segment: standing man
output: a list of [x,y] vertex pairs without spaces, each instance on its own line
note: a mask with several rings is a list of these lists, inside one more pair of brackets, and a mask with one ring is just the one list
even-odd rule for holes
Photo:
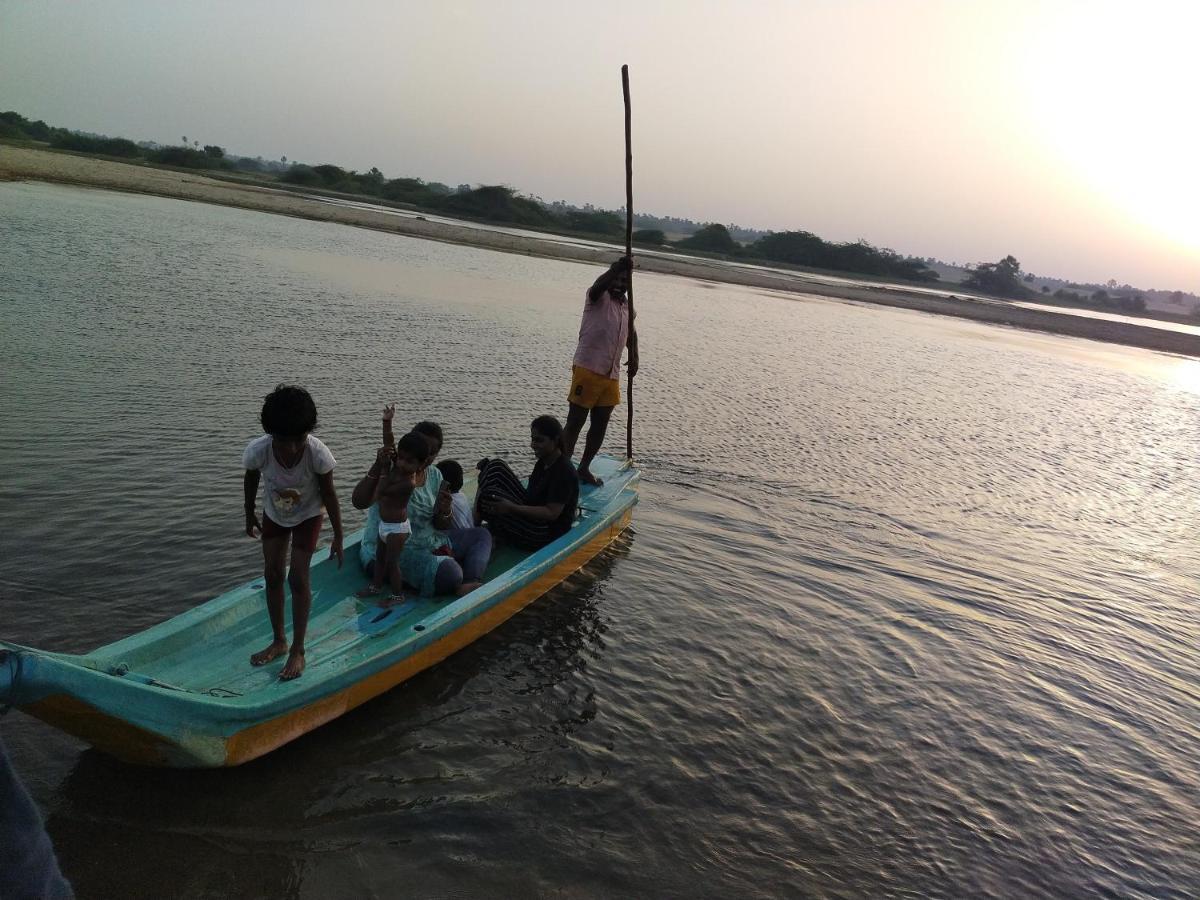
[[599,486],[602,482],[590,472],[590,464],[602,446],[610,417],[620,398],[619,378],[622,350],[628,348],[628,370],[631,377],[638,372],[638,347],[636,330],[631,324],[626,293],[632,266],[630,257],[622,257],[597,279],[587,293],[573,365],[567,422],[563,434],[567,458],[572,456],[577,439],[590,412],[590,422],[577,474],[581,483]]

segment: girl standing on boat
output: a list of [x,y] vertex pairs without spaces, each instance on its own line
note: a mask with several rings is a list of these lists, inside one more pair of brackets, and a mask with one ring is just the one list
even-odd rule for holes
[[632,265],[629,257],[622,257],[597,279],[587,292],[573,365],[571,386],[568,394],[569,410],[564,435],[564,446],[568,460],[572,455],[579,435],[590,414],[590,424],[585,441],[585,446],[577,472],[579,480],[586,484],[598,485],[602,482],[590,472],[590,464],[602,446],[611,415],[620,398],[619,378],[622,350],[628,347],[628,371],[630,376],[637,375],[639,359],[636,330],[630,321],[626,292]]
[[[251,665],[261,666],[287,653],[287,659],[279,677],[283,680],[297,678],[305,667],[304,641],[311,607],[310,564],[321,530],[324,509],[329,515],[334,537],[330,551],[341,567],[343,556],[340,511],[332,477],[335,459],[327,446],[311,434],[317,424],[317,411],[311,395],[299,386],[280,385],[265,398],[259,419],[266,434],[249,442],[243,454],[246,534],[253,538],[261,534],[268,613],[273,633],[272,644],[251,656]],[[284,623],[284,571],[292,594],[293,638],[289,648]],[[263,516],[260,522],[255,510],[260,479],[264,484]],[[289,541],[291,546],[291,567],[287,569]]]
[[568,531],[573,523],[578,502],[579,480],[563,446],[564,428],[554,416],[544,415],[532,420],[530,445],[537,460],[526,488],[504,460],[482,460],[478,486],[479,509],[494,532],[518,547],[533,550],[544,546]]

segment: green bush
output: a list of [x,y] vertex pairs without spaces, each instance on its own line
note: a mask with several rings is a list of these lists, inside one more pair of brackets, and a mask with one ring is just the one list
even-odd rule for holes
[[734,240],[725,226],[720,224],[708,224],[687,238],[676,242],[676,247],[732,255],[737,254],[741,246]]
[[1020,281],[1020,265],[1017,259],[1010,254],[998,262],[981,264],[975,267],[963,282],[965,286],[971,287],[996,296],[1018,298],[1027,296],[1029,292]]
[[768,260],[818,268],[919,281],[937,281],[939,276],[919,259],[903,257],[891,250],[877,248],[864,241],[849,243],[829,243],[808,231],[769,233],[750,246],[748,255],[760,255]]
[[450,195],[439,200],[436,207],[448,213],[521,225],[546,226],[556,224],[555,219],[549,211],[535,201],[518,196],[513,189],[505,186],[492,185],[479,187]]
[[30,121],[14,111],[0,112],[0,136],[18,139],[25,139],[39,141],[50,141],[52,130],[43,120]]
[[312,167],[300,164],[293,164],[280,178],[282,182],[304,186],[320,186],[324,183],[321,178]]
[[632,239],[634,243],[653,246],[663,246],[666,242],[666,237],[664,232],[659,229],[639,229],[632,232]]
[[381,189],[381,196],[391,201],[409,203],[420,205],[436,197],[420,179],[412,178],[398,178],[387,181]]
[[113,138],[85,135],[59,129],[51,135],[50,142],[53,147],[79,152],[130,158],[142,156],[142,150],[132,141],[122,138]]
[[311,171],[317,175],[322,183],[331,186],[342,182],[346,180],[348,173],[339,167],[331,164],[324,164],[311,167]]
[[150,152],[148,158],[151,162],[187,168],[232,170],[234,166],[226,160],[212,156],[204,151],[184,146],[169,146],[159,148]]
[[597,210],[592,211],[578,210],[568,210],[563,218],[563,223],[569,230],[608,235],[620,235],[624,230],[624,222],[616,213]]

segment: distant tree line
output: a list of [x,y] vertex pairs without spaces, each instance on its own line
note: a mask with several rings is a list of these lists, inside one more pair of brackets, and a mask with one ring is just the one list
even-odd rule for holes
[[163,146],[151,143],[137,143],[126,138],[89,134],[51,126],[40,120],[31,121],[12,111],[0,112],[0,138],[18,139],[44,142],[57,149],[129,159],[140,159],[157,164],[206,169],[235,169],[233,163],[226,159],[224,149],[216,145],[194,146],[181,145],[177,146]]
[[511,187],[500,185],[459,185],[455,190],[444,184],[408,177],[386,179],[377,167],[362,174],[330,164],[314,165],[294,164],[278,178],[288,184],[367,196],[448,214],[502,223],[615,237],[624,234],[624,220],[614,212],[599,210],[583,210],[565,207],[560,212],[533,198],[522,196]]
[[1135,313],[1146,311],[1147,305],[1144,297],[1141,293],[1125,294],[1110,294],[1106,289],[1100,289],[1088,294],[1060,288],[1051,295],[1056,299],[1068,303],[1104,309],[1106,308]]
[[[1041,290],[1060,302],[1080,305],[1101,309],[1111,309],[1127,312],[1143,312],[1154,303],[1164,304],[1169,308],[1158,311],[1200,318],[1200,296],[1179,290],[1149,289],[1139,289],[1127,284],[1118,284],[1114,278],[1103,284],[1084,284],[1058,279],[1042,279],[1051,282],[1049,286],[1043,285]],[[1056,287],[1052,294],[1049,287]],[[1172,311],[1172,306],[1180,308]]]
[[922,259],[903,256],[890,249],[875,247],[864,240],[843,243],[829,242],[805,231],[767,232],[753,242],[742,244],[735,240],[729,227],[719,224],[707,224],[692,235],[676,242],[672,246],[682,249],[726,256],[752,261],[756,260],[875,276],[925,282],[938,281],[938,274],[928,268]]
[[[706,227],[707,223],[699,223],[689,219],[634,212],[634,224],[636,228],[650,232],[659,230],[665,234],[678,234],[689,236]],[[765,236],[771,232],[732,224],[725,227],[735,241],[745,244],[749,244]]]
[[768,233],[746,247],[748,255],[796,265],[923,282],[937,281],[940,277],[919,258],[904,256],[888,248],[878,248],[863,240],[852,242],[828,242],[811,233],[802,231]]
[[[376,166],[363,173],[330,164],[306,165],[282,156],[279,161],[229,155],[222,147],[182,137],[180,145],[163,145],[68,130],[10,112],[0,112],[0,138],[42,142],[59,149],[179,167],[246,172],[277,179],[285,184],[369,197],[461,217],[618,239],[625,234],[625,210],[613,211],[524,196],[506,185],[459,185],[455,187],[411,177],[387,178]],[[910,257],[865,242],[830,242],[806,231],[773,232],[667,216],[635,213],[633,239],[639,246],[683,250],[751,261],[755,260],[920,282],[938,281],[934,258]],[[1033,282],[1033,275],[1022,275],[1019,262],[1010,255],[995,263],[983,263],[971,268],[963,285],[995,296],[1017,298],[1036,296],[1022,282]],[[1069,282],[1051,296],[1062,302],[1135,312],[1147,309],[1144,296],[1130,289],[1122,293],[1111,280],[1108,288],[1078,294]],[[1181,306],[1196,295],[1172,291],[1169,301]],[[673,242],[668,235],[686,235]],[[1200,304],[1192,312],[1200,316]]]
[[[523,196],[510,187],[501,185],[462,186],[452,189],[444,184],[408,177],[387,179],[376,166],[363,173],[330,164],[310,165],[282,160],[279,164],[243,157],[228,157],[223,148],[182,138],[180,145],[139,144],[127,139],[84,134],[29,121],[15,112],[0,113],[0,137],[44,141],[62,149],[192,168],[262,172],[276,169],[278,180],[291,185],[366,196],[454,215],[501,223],[615,238],[624,235],[624,213],[587,206],[580,207]],[[633,218],[640,227],[633,237],[642,246],[676,247],[689,251],[922,281],[938,279],[919,259],[903,257],[891,250],[876,248],[866,242],[830,243],[806,232],[773,233],[716,224],[700,225],[690,220],[641,214]],[[667,231],[689,235],[673,244],[667,238]]]

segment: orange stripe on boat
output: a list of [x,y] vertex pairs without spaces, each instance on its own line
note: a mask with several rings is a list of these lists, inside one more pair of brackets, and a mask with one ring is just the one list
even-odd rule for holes
[[448,657],[490,631],[554,587],[600,552],[620,534],[633,518],[630,508],[570,556],[546,571],[531,583],[438,641],[407,658],[335,694],[280,717],[248,728],[230,737],[226,745],[225,766],[234,766],[254,759],[334,719]]

